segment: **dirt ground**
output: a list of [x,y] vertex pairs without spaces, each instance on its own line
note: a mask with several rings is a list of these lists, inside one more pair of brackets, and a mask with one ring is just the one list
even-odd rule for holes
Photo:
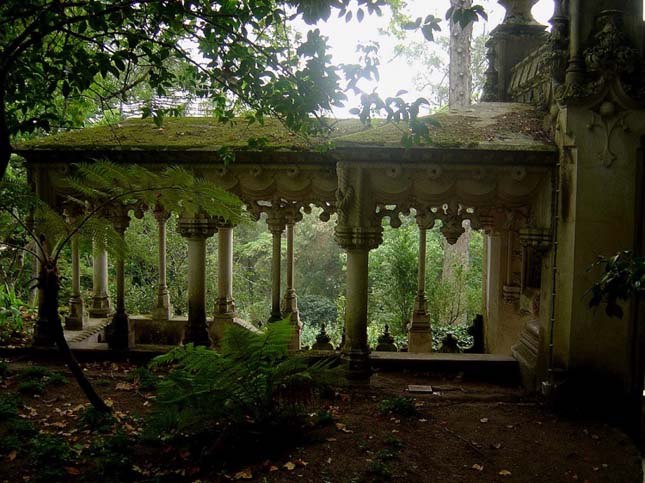
[[[267,449],[266,453],[249,454],[240,464],[217,471],[201,469],[190,455],[178,448],[166,447],[157,450],[133,448],[135,481],[183,481],[190,482],[251,481],[263,483],[292,482],[323,482],[338,483],[387,481],[414,482],[585,482],[638,483],[642,482],[640,453],[624,434],[604,424],[555,415],[533,398],[524,397],[519,389],[420,374],[380,373],[373,375],[371,385],[340,389],[331,400],[322,403],[333,418],[328,424],[313,430],[306,440],[287,450]],[[61,435],[79,450],[76,462],[65,468],[66,474],[60,481],[87,482],[86,467],[92,464],[91,454],[86,451],[94,434],[82,424],[80,415],[88,405],[73,380],[62,366],[47,365],[48,369],[66,374],[69,383],[47,385],[43,393],[36,396],[21,394],[20,417],[33,423],[39,432]],[[127,364],[95,363],[85,365],[87,374],[103,397],[110,401],[119,420],[118,427],[134,437],[141,432],[142,419],[154,401],[154,395],[141,389],[131,375],[136,367]],[[0,482],[31,481],[39,475],[26,448],[18,448],[0,454]],[[0,383],[2,394],[18,393],[19,373],[30,364],[23,361],[9,364],[10,373]],[[384,402],[402,401],[398,397],[410,397],[413,415],[404,415],[405,411],[383,412]],[[432,385],[432,394],[413,394],[406,391],[409,384]]]

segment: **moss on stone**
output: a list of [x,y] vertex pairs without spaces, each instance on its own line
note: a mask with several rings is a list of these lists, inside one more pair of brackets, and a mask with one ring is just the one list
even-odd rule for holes
[[[329,122],[331,130],[323,135],[306,137],[289,131],[276,119],[266,119],[263,124],[255,123],[250,125],[243,119],[237,119],[230,123],[222,123],[212,118],[169,118],[164,120],[162,128],[157,127],[151,119],[132,119],[113,125],[88,128],[37,138],[18,147],[18,151],[43,150],[202,150],[209,151],[227,147],[236,150],[258,149],[271,150],[311,150],[330,142],[337,147],[358,147],[365,146],[402,147],[402,137],[410,131],[407,122],[394,123],[375,119],[370,127],[366,127],[357,119],[346,119]],[[550,148],[550,143],[540,128],[539,117],[531,106],[513,104],[487,103],[474,106],[472,110],[462,114],[443,113],[433,116],[439,123],[439,127],[429,123],[430,140],[417,148],[450,148],[523,149],[542,150]]]

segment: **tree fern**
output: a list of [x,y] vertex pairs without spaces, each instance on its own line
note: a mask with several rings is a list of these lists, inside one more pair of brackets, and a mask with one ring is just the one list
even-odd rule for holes
[[268,325],[262,333],[256,334],[237,326],[228,327],[223,338],[221,352],[190,345],[176,349],[152,361],[153,366],[172,364],[174,368],[165,380],[160,383],[154,409],[149,421],[149,432],[156,434],[166,434],[170,432],[189,434],[199,433],[217,428],[232,427],[239,428],[251,425],[259,428],[284,422],[287,415],[297,414],[303,401],[311,396],[316,388],[336,381],[336,372],[332,367],[332,361],[326,360],[311,364],[305,357],[288,354],[287,349],[293,333],[293,327],[288,319]]

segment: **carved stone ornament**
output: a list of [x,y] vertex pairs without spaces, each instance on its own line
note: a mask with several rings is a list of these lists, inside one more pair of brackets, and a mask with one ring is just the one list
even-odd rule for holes
[[503,299],[505,303],[512,303],[520,299],[520,292],[521,290],[519,286],[515,285],[503,285],[502,289]]
[[604,142],[604,147],[598,154],[599,159],[605,167],[610,167],[617,157],[611,148],[611,140],[616,128],[627,131],[628,127],[625,122],[625,118],[629,113],[629,111],[624,111],[618,112],[618,108],[615,103],[607,100],[601,103],[596,109],[591,111],[592,118],[590,123],[587,125],[588,129],[593,130],[600,127]]
[[217,219],[202,214],[198,214],[193,217],[181,217],[178,221],[177,230],[182,237],[197,239],[204,239],[213,235],[217,230]]
[[613,81],[619,82],[624,90],[635,97],[639,97],[641,93],[633,92],[633,82],[640,83],[639,79],[632,79],[637,72],[640,61],[639,51],[631,46],[627,37],[623,31],[623,12],[619,10],[604,10],[596,17],[596,29],[589,46],[583,51],[584,67],[587,73],[585,81],[568,82],[556,87],[556,99],[562,104],[589,97],[601,95]]
[[552,244],[552,236],[550,228],[532,227],[524,227],[519,229],[519,238],[522,246],[533,249],[541,253],[547,252],[550,248]]

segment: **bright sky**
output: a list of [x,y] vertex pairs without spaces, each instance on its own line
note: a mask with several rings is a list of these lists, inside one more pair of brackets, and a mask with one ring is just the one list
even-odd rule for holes
[[[424,94],[415,90],[414,78],[420,66],[410,65],[404,58],[395,58],[394,49],[399,40],[379,33],[379,29],[387,30],[390,18],[388,9],[383,9],[384,16],[366,15],[362,23],[358,23],[355,19],[348,24],[334,15],[326,22],[320,22],[318,26],[322,34],[328,37],[334,64],[357,63],[358,55],[355,49],[358,43],[367,43],[372,40],[380,43],[380,84],[362,84],[361,88],[369,93],[375,86],[381,97],[391,96],[401,89],[409,91],[408,98],[413,99]],[[412,18],[431,14],[443,19],[450,4],[449,0],[407,0],[407,10]],[[488,22],[479,21],[475,24],[474,35],[492,30],[503,19],[504,9],[494,0],[480,0],[475,2],[483,5],[489,16]],[[537,21],[546,25],[553,12],[553,0],[541,0],[533,7],[533,14]],[[337,117],[350,117],[348,109],[357,105],[359,100],[350,100],[346,108],[334,111]],[[409,34],[411,39],[423,39],[421,32]],[[443,21],[441,35],[446,35],[447,22]],[[436,44],[428,43],[429,50],[439,48]],[[299,29],[305,32],[310,27],[303,24]],[[437,73],[440,80],[444,73]]]

